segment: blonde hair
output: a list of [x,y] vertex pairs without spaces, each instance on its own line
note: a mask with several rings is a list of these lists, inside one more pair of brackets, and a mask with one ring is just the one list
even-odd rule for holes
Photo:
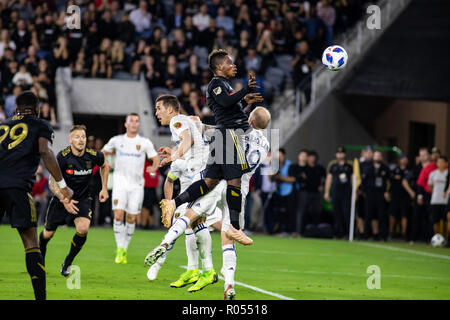
[[250,115],[251,119],[253,119],[253,122],[255,129],[264,129],[267,127],[271,120],[271,116],[269,111],[266,108],[259,106],[252,111]]

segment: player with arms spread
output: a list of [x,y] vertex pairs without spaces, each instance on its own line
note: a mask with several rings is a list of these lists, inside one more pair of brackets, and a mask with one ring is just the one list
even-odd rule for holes
[[83,125],[75,125],[71,128],[69,139],[70,145],[58,153],[57,160],[67,185],[74,191],[73,199],[68,203],[58,201],[63,198],[61,191],[52,175],[49,180],[49,186],[54,195],[50,201],[47,211],[44,229],[39,236],[39,244],[44,261],[47,248],[47,244],[54,235],[58,226],[63,225],[73,219],[76,229],[76,233],[72,239],[69,253],[66,257],[62,264],[61,274],[66,277],[70,274],[70,266],[76,256],[80,251],[86,241],[89,228],[92,217],[90,188],[89,184],[91,179],[94,166],[98,165],[101,171],[102,185],[102,189],[99,194],[99,202],[105,202],[109,197],[107,187],[107,183],[109,171],[109,167],[102,152],[86,148],[86,127]]
[[47,121],[38,118],[39,111],[39,99],[30,91],[26,91],[17,96],[16,101],[17,107],[13,117],[0,123],[0,221],[5,213],[10,217],[11,227],[16,228],[20,235],[25,249],[27,270],[30,276],[36,300],[46,300],[46,276],[43,258],[38,246],[36,209],[31,194],[32,187],[35,181],[35,174],[41,158],[48,170],[55,179],[61,190],[63,200],[68,202],[71,198],[71,191],[67,188],[56,159],[49,145],[53,140],[54,135],[53,130]]
[[242,147],[242,136],[250,127],[247,117],[243,110],[242,100],[249,104],[263,101],[262,97],[257,93],[249,93],[251,89],[258,88],[254,75],[250,73],[248,86],[235,93],[229,80],[236,75],[237,69],[227,52],[223,50],[215,50],[209,56],[209,65],[214,74],[214,78],[209,82],[207,93],[207,105],[213,110],[217,126],[215,137],[221,137],[211,144],[213,152],[210,153],[204,179],[195,182],[188,189],[173,200],[164,199],[160,202],[163,214],[163,220],[170,221],[175,209],[184,203],[193,202],[213,189],[223,179],[227,181],[227,202],[230,212],[231,226],[228,231],[228,236],[234,239],[243,238],[240,242],[244,244],[253,244],[252,240],[243,233],[239,225],[239,215],[242,203],[241,184],[241,176],[250,170],[244,155],[244,151]]
[[[152,161],[152,165],[146,169],[149,174],[153,174],[159,167],[159,158],[152,142],[148,139],[139,135],[140,119],[139,115],[135,113],[131,113],[127,115],[125,123],[126,133],[111,138],[102,150],[105,155],[115,154],[115,161],[113,179],[114,182],[112,194],[112,208],[114,212],[114,221],[113,228],[117,247],[115,263],[120,264],[127,264],[127,250],[135,229],[136,219],[141,210],[144,197],[144,170],[146,157]],[[125,225],[122,223],[126,212]]]

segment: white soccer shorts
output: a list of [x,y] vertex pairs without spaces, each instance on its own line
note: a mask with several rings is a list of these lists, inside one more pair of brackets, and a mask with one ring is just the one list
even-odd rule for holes
[[138,214],[141,212],[144,196],[144,187],[134,188],[125,188],[121,186],[114,186],[112,193],[112,210],[123,210],[129,214]]

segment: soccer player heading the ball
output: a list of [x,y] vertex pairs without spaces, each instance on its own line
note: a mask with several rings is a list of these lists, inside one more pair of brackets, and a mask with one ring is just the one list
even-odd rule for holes
[[[260,88],[256,85],[255,74],[249,74],[249,84],[236,93],[231,84],[231,78],[235,77],[237,68],[225,50],[215,50],[209,56],[209,66],[214,75],[208,86],[207,95],[207,105],[214,112],[217,128],[215,136],[220,138],[211,144],[211,151],[206,169],[205,178],[194,183],[185,191],[173,200],[165,199],[161,201],[163,220],[170,221],[175,209],[184,203],[194,201],[209,192],[224,178],[227,182],[227,202],[230,212],[231,227],[228,234],[231,238],[241,238],[245,236],[239,225],[239,213],[241,209],[242,196],[241,191],[241,176],[250,171],[242,146],[242,135],[250,128],[247,117],[243,110],[244,104],[262,103],[263,99],[259,93],[251,93],[250,90]],[[247,237],[246,244],[252,244],[252,240]]]

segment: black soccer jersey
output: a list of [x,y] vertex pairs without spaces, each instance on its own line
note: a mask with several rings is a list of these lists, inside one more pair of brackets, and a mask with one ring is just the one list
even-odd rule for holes
[[63,177],[67,184],[67,186],[73,190],[73,199],[78,200],[86,198],[90,195],[90,190],[89,185],[93,170],[96,164],[101,167],[105,163],[105,158],[102,152],[87,148],[84,154],[79,157],[73,154],[70,146],[69,146],[58,153],[57,158]]
[[33,115],[17,115],[0,123],[0,188],[19,188],[31,191],[35,181],[35,173],[40,162],[39,145],[39,137],[47,138],[50,142],[53,142],[54,133],[52,128],[48,122]]
[[228,129],[241,129],[245,131],[249,129],[248,118],[243,109],[245,102],[243,103],[242,101],[246,94],[251,90],[246,86],[236,93],[231,85],[231,81],[224,77],[219,76],[213,78],[209,83],[206,97],[208,106],[214,113],[216,124],[220,127]]
[[403,178],[404,180],[408,174],[409,171],[405,169],[401,169],[401,168],[397,166],[392,170],[391,175],[391,185],[390,189],[391,193],[394,198],[409,198],[409,196],[407,192],[402,185]]

